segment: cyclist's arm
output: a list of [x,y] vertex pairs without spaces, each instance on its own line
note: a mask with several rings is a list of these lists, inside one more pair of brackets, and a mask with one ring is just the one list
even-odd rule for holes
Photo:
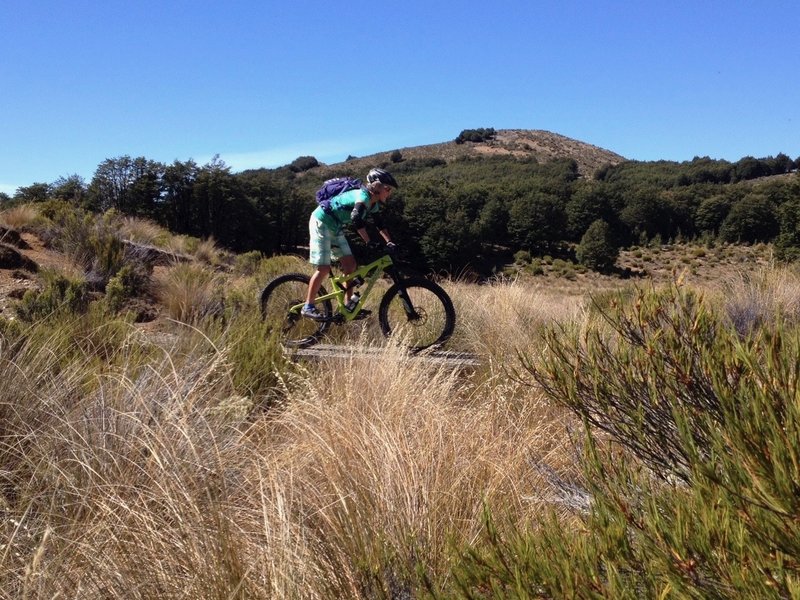
[[374,223],[379,233],[386,243],[391,242],[391,236],[388,230],[385,226],[382,218],[379,213],[374,213],[372,217]]
[[351,213],[351,221],[357,232],[364,242],[369,243],[370,240],[368,232],[365,226],[365,222],[364,218],[367,212],[367,207],[365,203],[361,202],[356,202]]
[[[351,221],[356,230],[359,235],[366,243],[370,242],[369,234],[365,226],[365,217],[367,213],[367,207],[365,203],[361,202],[356,202],[351,213]],[[386,243],[391,242],[391,235],[384,225],[382,220],[379,214],[375,213],[372,217],[375,225],[378,229],[379,233]]]

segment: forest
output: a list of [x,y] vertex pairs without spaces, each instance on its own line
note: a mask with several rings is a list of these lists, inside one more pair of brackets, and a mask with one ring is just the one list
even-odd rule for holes
[[[575,159],[564,159],[547,162],[504,156],[469,157],[448,161],[439,158],[407,159],[397,150],[378,166],[389,169],[401,183],[385,214],[385,221],[410,258],[422,268],[439,272],[463,272],[466,268],[484,277],[522,250],[536,256],[547,254],[575,259],[595,269],[609,269],[620,247],[693,240],[708,243],[775,243],[777,259],[789,261],[800,257],[800,157],[794,160],[782,153],[764,158],[745,157],[735,162],[696,156],[692,161],[630,161],[605,165],[589,176],[580,176]],[[19,188],[13,196],[0,195],[0,207],[29,202],[61,201],[95,213],[112,209],[125,215],[152,220],[174,233],[214,239],[219,245],[236,252],[258,251],[268,256],[281,253],[305,253],[308,217],[314,206],[314,190],[332,173],[311,156],[304,156],[283,167],[235,172],[217,157],[202,166],[190,161],[165,164],[142,157],[121,156],[102,161],[89,182],[76,175]],[[490,134],[492,130],[464,130],[455,141],[461,144]],[[347,161],[333,174],[365,177]]]

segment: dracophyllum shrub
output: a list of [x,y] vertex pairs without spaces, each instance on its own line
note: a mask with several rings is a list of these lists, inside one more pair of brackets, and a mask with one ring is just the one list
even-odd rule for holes
[[691,290],[675,287],[662,291],[640,291],[634,300],[603,308],[605,323],[580,331],[559,325],[544,332],[548,350],[538,362],[527,361],[528,372],[551,400],[572,410],[587,426],[586,480],[592,499],[579,528],[565,528],[558,518],[544,519],[536,534],[515,529],[502,535],[490,525],[483,540],[468,551],[456,572],[461,591],[492,589],[495,597],[518,597],[521,593],[576,597],[727,597],[794,598],[800,591],[800,327],[780,313],[743,336],[722,310]]
[[[565,405],[595,428],[605,432],[651,467],[656,475],[690,482],[696,474],[697,460],[711,460],[717,442],[736,428],[746,427],[741,417],[774,414],[771,424],[780,430],[795,423],[791,413],[797,409],[798,326],[777,313],[774,319],[742,337],[723,312],[691,290],[673,287],[663,291],[639,291],[632,301],[614,303],[601,310],[606,323],[571,333],[568,325],[551,327],[544,333],[548,351],[538,365],[527,361],[528,372],[552,400]],[[727,444],[728,450],[734,450],[733,437]]]

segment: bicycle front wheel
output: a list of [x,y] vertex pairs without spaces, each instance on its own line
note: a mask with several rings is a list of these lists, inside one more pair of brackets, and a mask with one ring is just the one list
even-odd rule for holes
[[[273,328],[278,329],[282,344],[291,347],[304,347],[315,344],[331,323],[327,321],[317,321],[301,316],[297,310],[289,310],[305,301],[310,276],[298,273],[291,273],[274,278],[261,292],[260,301],[262,318]],[[329,300],[317,304],[317,308],[326,318],[330,318],[332,314],[332,304]],[[323,295],[327,292],[320,287],[319,295]]]
[[437,284],[427,279],[416,277],[412,277],[396,282],[384,295],[379,308],[379,320],[382,332],[387,337],[396,337],[416,351],[443,344],[453,333],[456,319],[454,306],[447,293]]

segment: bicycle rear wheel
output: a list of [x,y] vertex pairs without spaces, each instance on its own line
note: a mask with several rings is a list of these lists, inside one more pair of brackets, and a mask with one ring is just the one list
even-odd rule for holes
[[[305,347],[316,343],[320,337],[330,325],[330,321],[317,321],[301,316],[298,311],[289,311],[290,308],[304,302],[308,288],[310,277],[299,273],[291,273],[274,278],[261,292],[260,299],[262,317],[271,327],[278,329],[282,344],[291,347]],[[326,318],[330,318],[333,312],[332,304],[329,300],[317,304],[317,308]],[[319,294],[323,295],[327,293],[324,288],[320,288]]]
[[456,319],[454,306],[447,293],[437,284],[427,279],[416,277],[412,277],[396,282],[384,295],[379,308],[379,320],[382,332],[387,337],[397,337],[414,351],[418,351],[444,343],[453,333]]

